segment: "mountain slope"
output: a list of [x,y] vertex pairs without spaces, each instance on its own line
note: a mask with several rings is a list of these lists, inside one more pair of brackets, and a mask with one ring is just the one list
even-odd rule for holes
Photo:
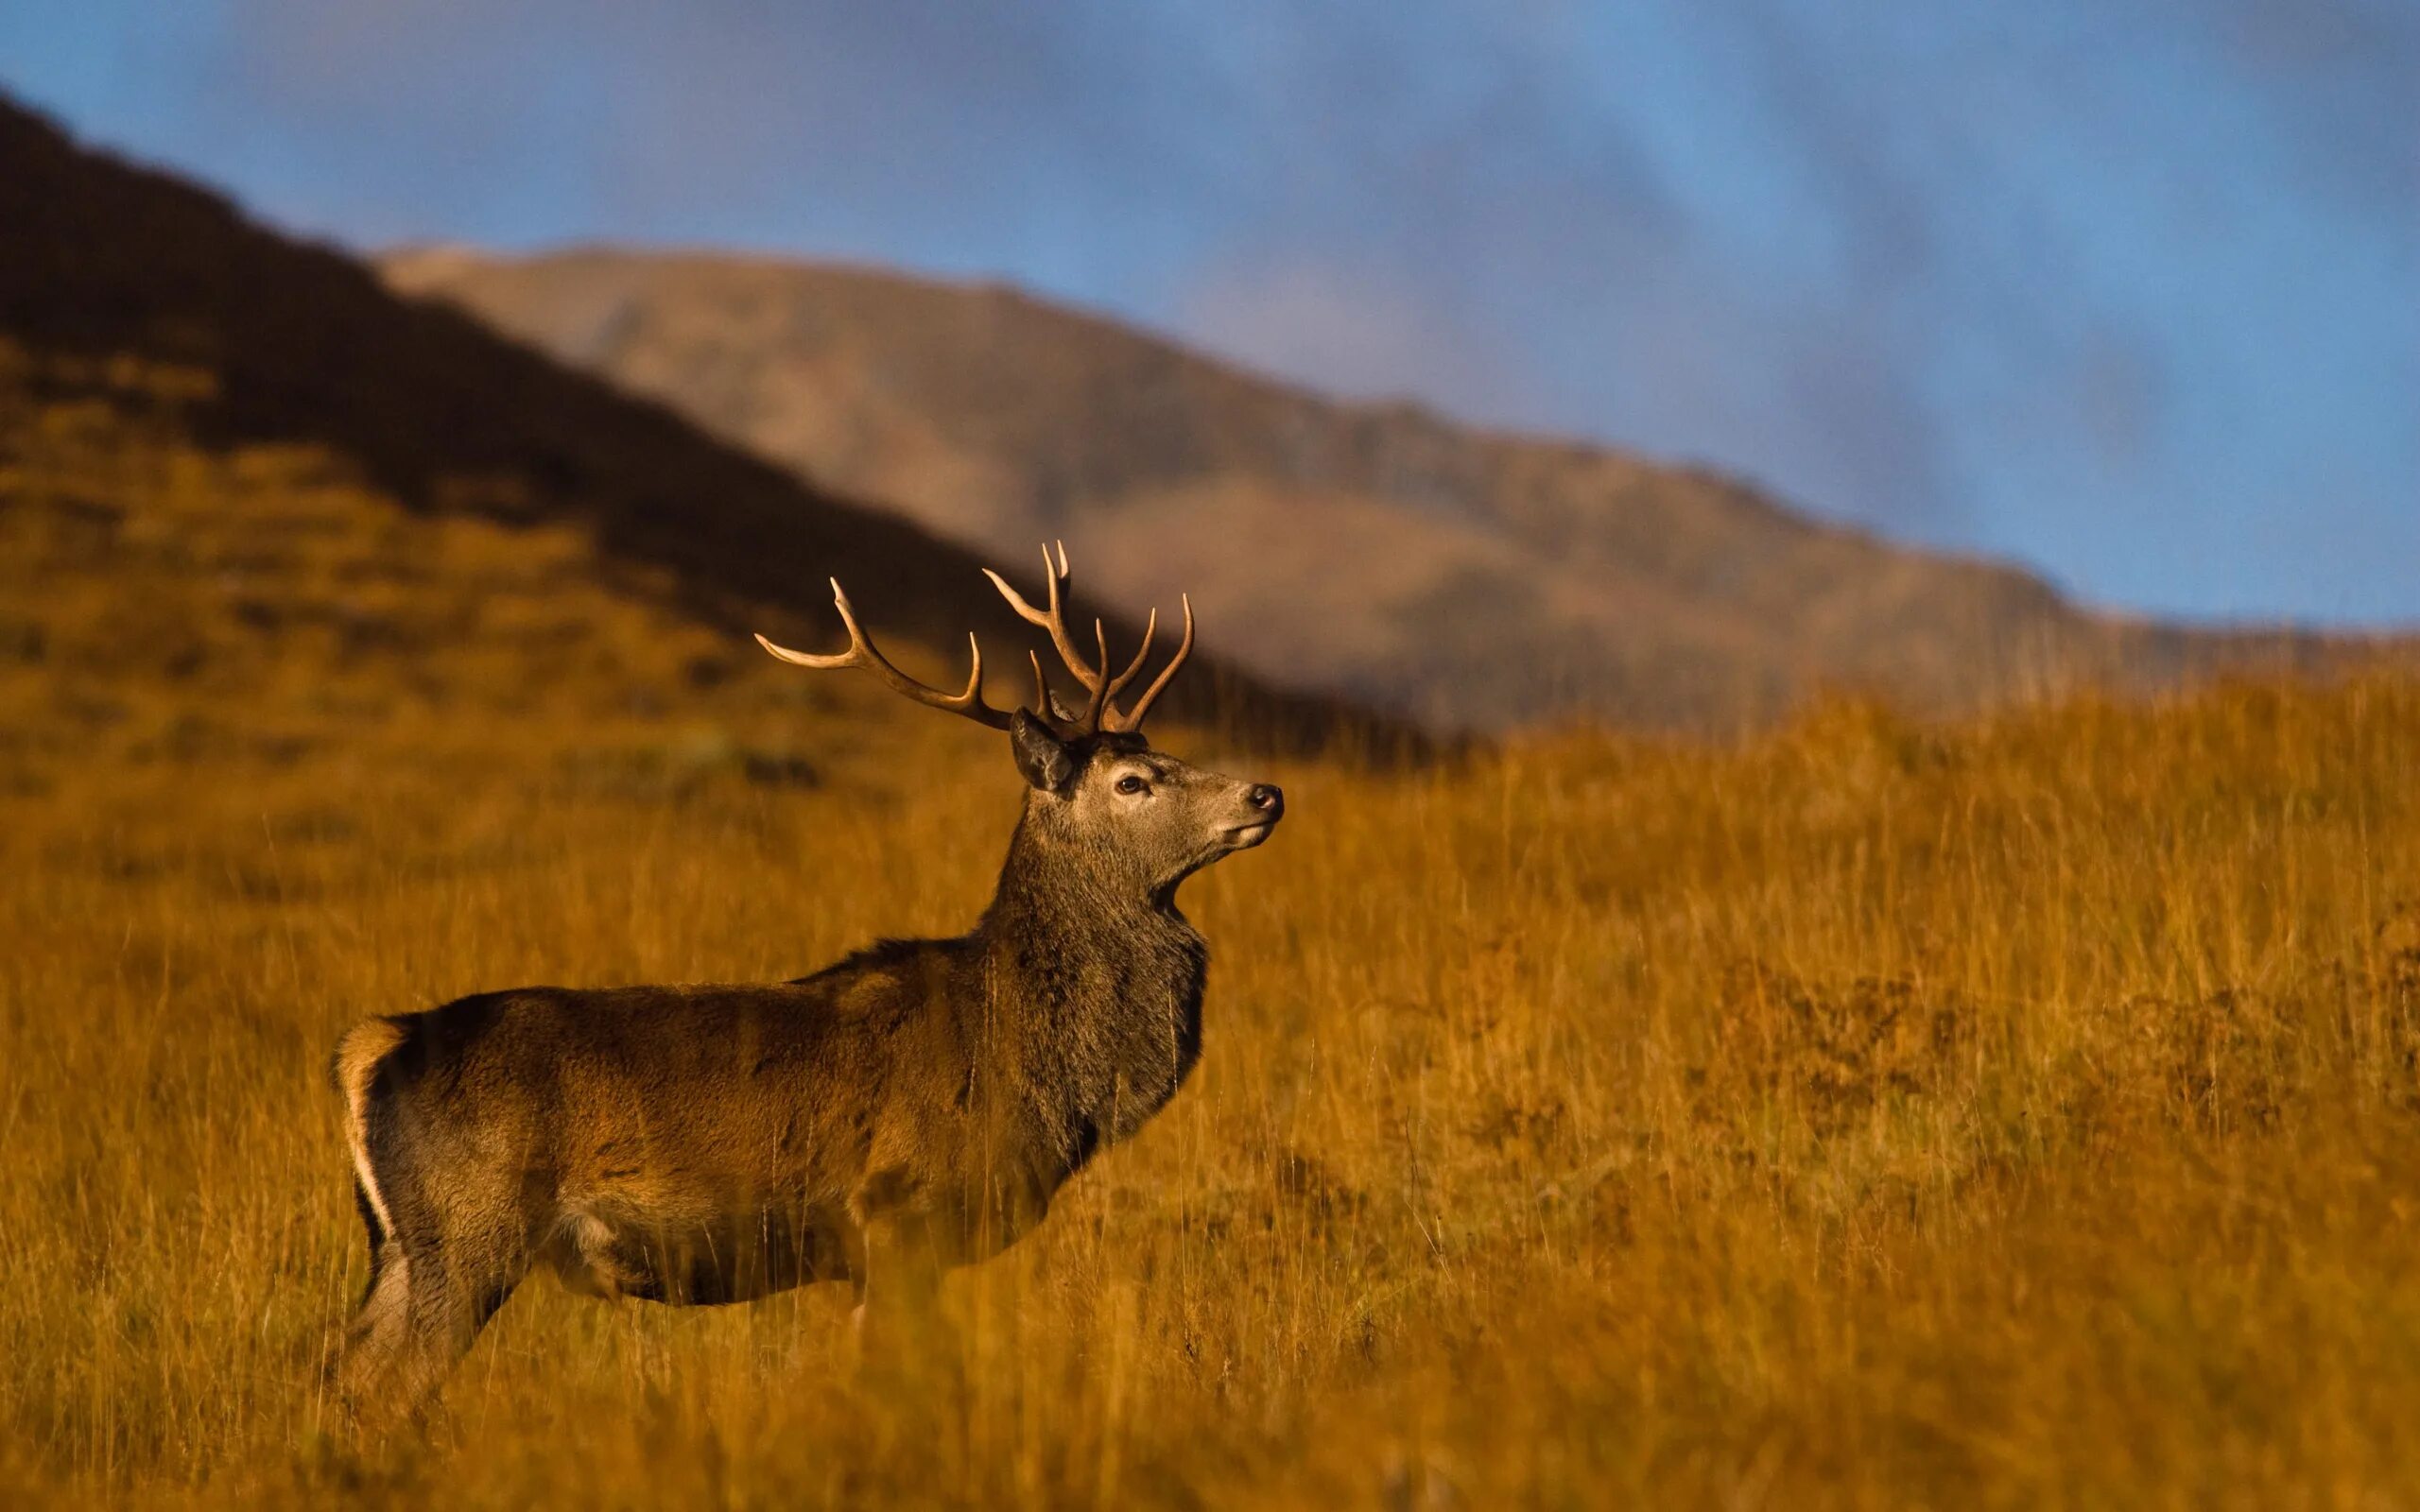
[[[960,662],[970,628],[993,649],[996,703],[1018,696],[1020,651],[1034,637],[984,585],[974,557],[903,520],[815,487],[713,439],[675,415],[554,363],[454,312],[396,298],[361,264],[253,226],[215,195],[82,148],[46,120],[0,101],[0,501],[12,541],[9,612],[31,676],[60,682],[72,662],[91,687],[145,669],[190,713],[218,669],[239,669],[207,695],[224,708],[307,702],[312,677],[355,662],[377,668],[384,686],[509,687],[536,699],[557,679],[595,696],[680,702],[724,681],[794,689],[803,675],[764,659],[743,633],[755,626],[806,646],[837,639],[826,577],[841,576],[888,646],[935,679]],[[1226,670],[1214,653],[1170,695],[1170,712],[1291,734],[1325,730],[1334,710]],[[517,635],[474,603],[489,572],[499,593],[529,609]],[[888,721],[892,704],[852,688],[832,695],[847,709]],[[518,659],[487,683],[462,660]],[[585,666],[603,637],[634,658]],[[112,617],[154,633],[111,640]],[[476,539],[469,557],[448,557],[443,541]],[[463,647],[448,632],[498,638]]]
[[926,528],[1002,552],[1046,535],[1079,541],[1102,590],[1131,610],[1190,582],[1232,617],[1234,651],[1264,673],[1379,702],[1432,721],[1489,726],[1577,713],[1681,727],[1768,717],[1821,684],[1870,687],[1925,708],[1953,709],[2069,679],[2154,685],[2215,664],[2313,655],[2311,644],[2276,637],[2192,633],[2086,613],[2032,576],[1999,566],[1908,550],[1793,515],[1731,480],[1595,448],[1475,432],[1413,408],[1335,404],[1229,369],[1125,328],[997,287],[942,284],[862,269],[717,257],[584,250],[516,260],[432,248],[394,254],[382,265],[395,287],[441,297],[806,475],[890,502]]

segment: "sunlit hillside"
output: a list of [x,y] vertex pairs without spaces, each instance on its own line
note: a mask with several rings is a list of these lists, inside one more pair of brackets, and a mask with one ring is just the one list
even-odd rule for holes
[[[679,665],[686,651],[569,637],[547,713],[337,679],[319,725],[146,725],[136,680],[72,678],[15,704],[0,855],[0,1485],[65,1503],[815,1505],[1545,1505],[2389,1504],[2420,1475],[2406,1418],[2420,1391],[2420,1288],[2408,1259],[2420,1201],[2420,821],[2410,779],[2420,688],[2231,689],[2149,713],[2086,703],[1945,730],[1844,705],[1736,751],[1576,738],[1416,775],[1289,763],[1287,830],[1188,890],[1215,954],[1206,1060],[1175,1105],[1069,1188],[1041,1233],[948,1288],[954,1341],[924,1376],[857,1378],[843,1367],[847,1297],[818,1292],[745,1309],[680,1313],[526,1287],[456,1376],[428,1432],[357,1456],[330,1443],[318,1366],[365,1272],[323,1057],[348,1021],[501,984],[787,976],[878,933],[959,928],[981,903],[1016,797],[1001,754],[946,721],[864,762],[845,700],[744,708],[694,685],[662,709],[618,707],[626,672]],[[819,787],[795,761],[849,768]]]
[[[760,751],[717,734],[698,747],[766,771],[805,775],[847,752],[831,732],[860,721],[837,679],[757,678],[759,655],[659,605],[654,585],[612,563],[574,526],[510,527],[475,518],[424,518],[403,509],[328,448],[302,445],[204,446],[191,438],[188,412],[207,404],[215,380],[208,370],[144,361],[48,359],[0,342],[0,690],[9,788],[55,811],[73,812],[79,784],[157,773],[180,807],[205,790],[250,786],[320,755],[374,751],[431,775],[468,760],[483,767],[499,727],[527,755],[553,745],[597,753],[619,732],[675,711],[700,730],[761,729],[773,706],[823,712]],[[879,741],[889,712],[860,722]]]

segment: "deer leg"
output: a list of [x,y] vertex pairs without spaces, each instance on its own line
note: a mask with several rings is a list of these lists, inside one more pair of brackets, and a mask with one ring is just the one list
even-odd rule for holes
[[861,1347],[872,1341],[885,1341],[931,1316],[937,1306],[941,1266],[892,1232],[868,1233],[863,1275],[857,1285],[857,1302],[851,1320]]
[[413,1220],[433,1217],[413,1201],[404,1209],[409,1215],[380,1252],[369,1296],[352,1326],[338,1369],[339,1393],[355,1435],[369,1437],[398,1421],[422,1419],[449,1373],[525,1274],[531,1260],[527,1236],[510,1222],[445,1223],[436,1233]]
[[346,1422],[357,1433],[364,1425],[366,1406],[377,1400],[382,1383],[404,1344],[408,1308],[408,1281],[400,1244],[390,1237],[373,1246],[371,1279],[363,1299],[349,1325],[334,1367],[334,1383]]
[[527,1269],[527,1256],[492,1244],[463,1243],[461,1235],[428,1256],[429,1264],[415,1257],[401,1341],[387,1385],[392,1411],[418,1420],[424,1417],[457,1363],[469,1351],[482,1328],[506,1300]]
[[861,1379],[933,1385],[958,1364],[956,1339],[940,1306],[940,1284],[947,1261],[935,1243],[928,1224],[914,1214],[887,1214],[866,1225],[857,1305],[852,1316],[857,1369]]

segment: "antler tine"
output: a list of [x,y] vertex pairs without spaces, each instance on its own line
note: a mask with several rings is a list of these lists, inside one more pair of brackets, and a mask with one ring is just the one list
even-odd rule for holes
[[1098,648],[1099,665],[1086,660],[1066,626],[1064,588],[1070,577],[1064,547],[1061,541],[1054,560],[1051,545],[1043,546],[1048,608],[1038,610],[997,572],[985,567],[984,574],[1013,610],[1028,622],[1046,628],[1059,656],[1090,696],[1082,722],[1087,730],[1098,730],[1104,703],[1102,692],[1107,657],[1104,639]]
[[1104,622],[1097,617],[1095,622],[1096,660],[1097,675],[1087,682],[1089,696],[1083,718],[1083,727],[1090,731],[1101,730],[1104,712],[1108,706],[1106,670],[1109,664]]
[[1079,717],[1065,706],[1054,690],[1049,687],[1037,653],[1029,650],[1028,654],[1035,679],[1036,693],[1034,712],[1043,717],[1063,724],[1074,724]]
[[[1131,711],[1121,713],[1111,708],[1107,728],[1117,730],[1132,730],[1138,729],[1158,697],[1188,658],[1194,644],[1195,627],[1188,595],[1182,598],[1184,612],[1184,630],[1180,644],[1169,661],[1139,697]],[[1119,680],[1121,684],[1133,675],[1135,668],[1131,668]],[[1146,648],[1150,638],[1147,627]],[[1137,669],[1142,659],[1137,657]]]
[[1070,670],[1089,691],[1098,684],[1098,672],[1087,663],[1065,627],[1061,587],[1065,578],[1060,569],[1052,563],[1048,547],[1044,548],[1048,593],[1048,610],[1037,610],[998,573],[986,567],[983,572],[1014,610],[1028,622],[1045,628],[1050,634],[1054,646]]
[[863,630],[837,577],[832,580],[835,604],[849,635],[850,644],[846,651],[831,655],[806,653],[781,646],[759,633],[754,638],[769,653],[782,661],[814,669],[861,668],[870,671],[892,690],[918,703],[963,715],[994,730],[1010,729],[1011,716],[985,704],[981,697],[982,660],[979,643],[970,631],[971,670],[966,689],[955,696],[928,686],[900,671],[882,655]]
[[1150,611],[1140,645],[1134,657],[1126,669],[1108,682],[1103,695],[1105,706],[1114,708],[1114,700],[1141,670],[1149,656],[1156,629],[1156,608]]

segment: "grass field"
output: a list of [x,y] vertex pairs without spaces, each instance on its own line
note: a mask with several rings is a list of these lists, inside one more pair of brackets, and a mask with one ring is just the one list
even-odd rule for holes
[[1005,753],[952,725],[823,779],[735,756],[746,736],[640,720],[401,715],[300,751],[207,748],[165,760],[22,748],[0,833],[0,1494],[218,1504],[976,1505],[2402,1505],[2420,1495],[2420,1279],[2412,1261],[2420,1197],[2420,685],[2382,679],[2325,688],[2232,687],[2150,709],[2076,701],[1945,730],[1845,703],[1734,748],[1570,736],[1417,774],[1277,764],[1292,815],[1275,842],[1193,883],[1188,904],[1215,949],[1205,1061],[1173,1107],[1073,1184],[1037,1237],[949,1285],[955,1350],[923,1379],[856,1383],[840,1369],[846,1297],[817,1292],[717,1313],[604,1306],[533,1280],[455,1378],[428,1435],[356,1457],[330,1443],[316,1369],[366,1270],[322,1057],[348,1022],[497,985],[789,976],[874,934],[957,930],[980,907],[1016,800]]
[[[138,362],[46,369],[0,342],[0,1503],[1209,1506],[1700,1505],[2393,1507],[2420,1501],[2420,681],[2231,686],[2153,706],[2069,700],[1947,729],[1842,702],[1737,746],[1564,736],[1420,771],[1252,762],[1288,788],[1290,818],[1272,843],[1189,885],[1215,954],[1204,1063],[1170,1109],[1074,1182],[1037,1236],[948,1287],[955,1343],[927,1371],[857,1381],[841,1367],[846,1297],[815,1293],[724,1313],[604,1307],[533,1280],[453,1380],[429,1435],[354,1455],[333,1443],[318,1368],[366,1272],[324,1057],[350,1022],[503,985],[789,977],[876,935],[960,929],[982,905],[1018,797],[997,742],[841,679],[796,673],[686,619],[578,533],[409,511],[324,448],[202,445],[182,411],[210,375]],[[1179,729],[1170,749],[1228,761]]]

